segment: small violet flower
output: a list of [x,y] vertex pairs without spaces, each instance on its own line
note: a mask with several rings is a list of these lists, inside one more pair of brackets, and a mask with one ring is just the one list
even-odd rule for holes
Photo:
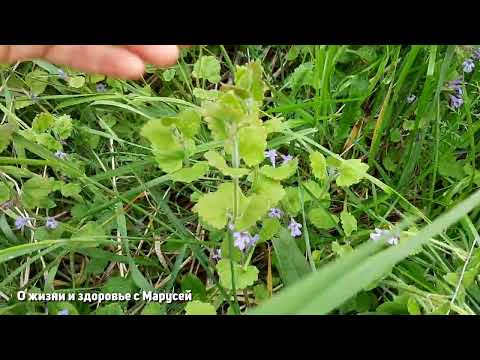
[[45,225],[49,230],[53,230],[57,228],[59,223],[58,222],[58,221],[51,217],[47,218]]
[[213,251],[212,259],[216,260],[220,260],[222,255],[221,254],[221,249],[217,249]]
[[370,239],[374,241],[378,241],[381,237],[387,237],[386,239],[386,243],[391,246],[398,245],[399,241],[399,236],[394,235],[389,232],[389,231],[376,228],[375,228],[374,232],[370,234]]
[[69,310],[67,309],[63,309],[61,310],[56,314],[59,315],[69,315]]
[[239,250],[243,251],[247,250],[255,245],[259,239],[259,235],[258,234],[252,237],[248,232],[234,232],[233,235],[234,239],[234,244]]
[[472,56],[473,60],[480,60],[480,48],[478,48],[474,50]]
[[281,153],[281,156],[283,160],[282,166],[283,165],[284,165],[290,161],[294,159],[293,158],[291,155],[287,154],[288,155],[282,155]]
[[276,162],[277,153],[275,149],[270,149],[272,150],[265,151],[265,157],[269,159],[272,164],[273,168],[274,166],[275,168]]
[[30,223],[30,218],[28,217],[20,216],[16,218],[15,222],[15,226],[17,230],[23,230],[24,227],[28,225],[32,225]]
[[472,59],[466,59],[463,63],[463,71],[467,73],[471,73],[473,70],[475,66],[475,65]]
[[301,235],[302,235],[302,233],[300,229],[302,228],[302,225],[298,223],[292,218],[291,219],[289,226],[288,224],[288,228],[291,232],[291,234],[293,237],[297,237]]
[[60,78],[63,80],[68,81],[69,77],[68,76],[62,69],[58,69],[58,73]]
[[463,99],[461,97],[453,96],[455,95],[450,95],[450,102],[452,107],[454,108],[458,108],[462,106],[463,104]]
[[105,85],[101,83],[100,83],[96,85],[96,91],[99,92],[106,92],[107,89]]
[[283,214],[283,213],[280,209],[276,208],[272,208],[271,210],[270,208],[269,214],[268,214],[270,218],[276,218],[280,219]]
[[416,100],[416,96],[413,94],[412,94],[408,96],[406,100],[408,103],[412,103]]
[[67,154],[62,151],[61,152],[60,150],[55,152],[54,156],[60,159],[65,160],[67,158]]

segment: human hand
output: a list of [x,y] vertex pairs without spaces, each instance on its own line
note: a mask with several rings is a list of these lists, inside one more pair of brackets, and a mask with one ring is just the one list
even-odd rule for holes
[[34,59],[42,59],[55,64],[68,66],[83,71],[90,73],[99,74],[125,79],[137,79],[141,77],[145,70],[145,63],[150,63],[157,66],[164,67],[172,65],[176,62],[179,55],[179,47],[175,45],[125,45],[121,46],[103,45],[54,45],[50,46],[44,45],[0,45],[0,63],[11,63]]

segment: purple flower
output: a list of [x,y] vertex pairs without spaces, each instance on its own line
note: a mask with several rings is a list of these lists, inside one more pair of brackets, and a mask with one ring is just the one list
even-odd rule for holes
[[269,217],[272,218],[276,218],[280,219],[283,214],[283,213],[280,209],[276,208],[271,208],[269,212]]
[[370,234],[370,239],[374,241],[378,241],[381,237],[386,237],[386,243],[391,246],[398,245],[399,241],[399,236],[393,234],[386,230],[375,228],[374,232]]
[[68,81],[69,77],[68,76],[62,69],[58,69],[59,77],[63,80]]
[[287,154],[288,155],[282,155],[281,153],[281,156],[283,160],[282,166],[283,165],[284,165],[290,161],[294,159],[293,158],[291,155]]
[[240,251],[244,251],[246,249],[249,242],[249,238],[250,238],[249,234],[246,232],[234,232],[233,234],[234,240],[234,244]]
[[463,63],[463,71],[467,73],[471,73],[473,70],[475,66],[475,65],[472,59],[466,59]]
[[250,236],[249,235],[249,239],[247,243],[247,248],[249,248],[254,247],[256,243],[257,243],[260,238],[258,234],[256,234],[256,235],[252,237]]
[[234,244],[239,250],[244,251],[249,249],[255,245],[259,239],[259,235],[258,234],[252,237],[248,232],[234,232],[233,235],[234,239]]
[[220,260],[222,255],[221,254],[221,249],[217,249],[213,251],[212,259],[216,260]]
[[59,315],[69,315],[69,310],[67,309],[63,309],[61,310],[56,314]]
[[480,60],[480,48],[478,48],[473,51],[473,55],[472,56],[473,60]]
[[300,229],[302,228],[302,225],[298,223],[292,218],[291,219],[289,226],[288,224],[288,228],[291,232],[292,237],[296,237],[302,235],[302,233]]
[[416,100],[416,96],[413,94],[412,94],[408,96],[406,100],[408,103],[412,103]]
[[15,226],[17,230],[23,230],[24,227],[28,225],[30,226],[30,218],[28,217],[20,216],[16,218],[15,222]]
[[59,223],[58,222],[58,221],[51,217],[47,218],[45,225],[49,230],[53,230],[57,228]]
[[273,167],[275,167],[276,163],[277,151],[274,149],[270,149],[272,150],[265,151],[265,157],[270,159],[270,163],[271,162]]
[[67,158],[67,154],[62,151],[58,150],[60,151],[55,152],[54,156],[60,159],[65,160]]
[[96,91],[99,92],[105,92],[107,89],[105,85],[101,83],[100,83],[96,85]]
[[455,95],[450,95],[450,102],[452,107],[454,108],[458,108],[462,106],[463,104],[463,99],[461,97],[453,96]]
[[370,239],[374,241],[378,241],[381,237],[387,235],[388,233],[388,231],[376,228],[375,228],[374,232],[370,234]]

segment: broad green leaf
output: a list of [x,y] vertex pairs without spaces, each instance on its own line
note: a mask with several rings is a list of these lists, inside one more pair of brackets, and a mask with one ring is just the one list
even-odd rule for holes
[[187,304],[185,308],[186,312],[186,315],[216,315],[216,311],[214,306],[208,303],[203,302],[196,300],[195,300],[188,303]]
[[422,315],[422,313],[419,305],[417,301],[416,301],[414,297],[410,296],[407,302],[407,306],[408,312],[410,315]]
[[57,151],[62,149],[62,145],[51,135],[48,133],[42,133],[38,134],[34,134],[34,138],[35,140],[38,144],[43,146],[52,151]]
[[243,159],[248,166],[254,166],[260,164],[264,159],[264,153],[267,145],[266,138],[266,131],[263,127],[257,126],[250,126],[239,129],[239,150],[241,158]]
[[187,109],[180,112],[174,117],[166,117],[162,119],[163,125],[168,126],[174,125],[181,131],[184,136],[188,138],[192,138],[198,133],[200,126],[201,117],[199,113],[195,110],[191,109]]
[[295,240],[286,229],[282,228],[278,238],[274,236],[272,240],[274,249],[278,262],[277,266],[284,284],[287,286],[296,282],[311,271],[306,259],[297,246]]
[[146,123],[142,129],[141,134],[151,142],[154,155],[161,169],[166,172],[173,172],[179,170],[182,166],[184,155],[184,150],[182,145],[174,135],[171,128],[168,126],[163,125],[162,121],[158,120],[152,120]]
[[53,125],[53,129],[54,133],[58,136],[59,139],[64,140],[68,139],[71,136],[73,127],[72,124],[72,120],[70,116],[68,115],[63,115],[55,118],[55,121]]
[[325,229],[327,230],[335,227],[339,220],[337,216],[329,212],[321,207],[317,207],[319,208],[314,208],[309,211],[308,216],[309,219],[312,224],[319,229]]
[[353,248],[348,244],[341,245],[336,241],[335,240],[332,244],[332,251],[340,257],[342,257],[353,251]]
[[234,177],[238,177],[240,178],[248,174],[249,170],[244,168],[232,168],[228,166],[225,160],[222,155],[215,151],[210,150],[203,155],[208,161],[209,165],[221,171],[223,175]]
[[247,91],[254,100],[259,103],[263,102],[264,94],[266,86],[263,80],[263,69],[261,63],[258,61],[254,61],[242,66],[237,66],[235,73],[235,85],[240,88]]
[[191,291],[193,300],[197,300],[204,301],[206,298],[206,291],[205,286],[201,280],[195,275],[189,272],[182,280],[181,285],[182,292],[186,292],[187,290]]
[[206,101],[202,103],[203,114],[209,128],[215,140],[223,140],[229,137],[229,124],[239,124],[246,117],[246,110],[242,101],[236,95],[229,93],[222,93],[216,101]]
[[238,231],[245,231],[266,215],[268,211],[272,206],[269,200],[266,196],[254,194],[246,199],[247,204],[243,212],[238,219],[235,224],[235,229]]
[[316,178],[320,180],[324,180],[327,176],[326,161],[324,155],[317,151],[316,151],[310,154],[310,163],[312,170],[313,174]]
[[73,76],[75,77],[70,77],[68,81],[68,85],[73,88],[80,88],[84,86],[85,82],[85,78],[82,76]]
[[263,175],[274,180],[278,180],[278,181],[287,179],[296,173],[298,165],[298,159],[294,159],[289,161],[285,164],[278,167],[273,167],[270,165],[266,165],[261,168],[260,171]]
[[91,74],[87,76],[87,81],[90,83],[95,84],[100,82],[104,80],[105,80],[105,75],[97,74]]
[[350,236],[353,232],[357,230],[357,222],[355,217],[347,211],[345,209],[341,212],[340,217],[342,225],[342,226],[346,236]]
[[[199,217],[209,225],[215,228],[220,229],[224,228],[227,223],[229,211],[231,211],[233,207],[233,195],[234,187],[233,183],[224,183],[219,186],[217,191],[215,192],[205,194],[200,198],[198,202],[194,207],[194,211],[198,213]],[[240,189],[237,189],[240,203],[244,203],[245,201]]]
[[397,127],[390,132],[390,140],[395,143],[397,143],[401,141],[402,136],[400,131]]
[[29,87],[32,93],[38,96],[44,92],[48,84],[48,73],[40,69],[36,69],[25,76],[25,81],[26,83]]
[[297,67],[289,77],[287,81],[288,87],[296,91],[303,86],[314,86],[314,76],[313,78],[314,70],[313,72],[314,65],[310,62],[304,62]]
[[252,188],[253,193],[264,196],[268,199],[271,207],[277,206],[278,202],[283,199],[286,193],[279,181],[275,181],[260,174],[258,174],[255,179],[253,183]]
[[273,133],[277,133],[282,132],[283,128],[284,127],[282,122],[281,119],[277,118],[273,118],[264,122],[264,126],[266,130],[267,134]]
[[[71,240],[75,239],[76,240],[93,242],[96,240],[105,240],[105,232],[101,225],[100,225],[95,222],[91,221],[88,222],[82,227],[73,234]],[[95,247],[95,243],[91,246]]]
[[54,180],[51,178],[44,178],[40,176],[35,176],[25,182],[22,188],[22,202],[25,207],[29,209],[32,209],[37,207],[42,208],[50,208],[56,205],[48,196],[54,189]]
[[193,90],[193,94],[197,99],[204,100],[212,100],[212,101],[216,100],[219,96],[220,92],[217,90],[206,90],[199,88],[194,88]]
[[48,113],[41,113],[37,115],[36,115],[32,123],[32,130],[38,133],[42,133],[50,129],[53,125],[55,121],[55,117],[52,114]]
[[62,184],[61,188],[61,192],[64,197],[75,197],[80,193],[82,189],[80,185],[76,183],[71,183],[67,184]]
[[10,143],[11,139],[11,137],[15,129],[15,127],[11,124],[6,124],[4,125],[0,125],[0,153],[2,153],[7,147]]
[[176,172],[171,174],[170,177],[173,181],[188,183],[190,183],[198,179],[203,176],[208,172],[209,168],[207,162],[198,162],[189,168],[183,168]]
[[165,69],[167,70],[163,71],[162,77],[164,81],[169,82],[175,77],[176,72],[175,68],[171,68],[169,69]]
[[350,159],[348,160],[344,160],[341,164],[339,168],[339,175],[336,179],[337,185],[343,187],[348,187],[361,181],[367,173],[368,168],[367,164],[362,163],[360,159]]
[[297,215],[301,208],[301,206],[299,190],[297,187],[287,187],[285,190],[285,196],[282,198],[281,203],[283,209],[290,215],[294,217]]
[[[258,275],[259,271],[254,265],[250,265],[245,268],[237,263],[234,263],[234,273],[235,285],[236,289],[240,290],[253,285],[258,279]],[[232,289],[232,277],[230,260],[222,259],[217,263],[216,268],[219,275],[220,283],[222,286],[230,290]]]
[[221,79],[220,74],[220,62],[213,56],[202,56],[194,65],[192,73],[192,76],[199,79],[205,79],[214,84],[218,83]]
[[269,240],[273,237],[277,235],[281,228],[281,225],[277,218],[268,218],[263,221],[261,231],[259,232],[260,238],[259,242],[265,242]]

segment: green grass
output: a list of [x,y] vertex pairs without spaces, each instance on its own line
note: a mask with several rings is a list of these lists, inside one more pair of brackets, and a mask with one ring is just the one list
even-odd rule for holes
[[[142,81],[99,80],[107,86],[107,92],[98,94],[90,76],[65,68],[69,76],[85,76],[86,83],[75,89],[59,78],[55,66],[38,61],[0,67],[0,314],[53,314],[66,309],[72,314],[425,314],[480,314],[480,239],[480,203],[478,162],[480,61],[471,73],[463,73],[463,61],[472,56],[473,46],[196,46],[184,51],[173,71],[149,67]],[[225,83],[234,85],[253,95],[253,90],[237,82],[236,68],[254,61],[262,65],[266,91],[257,117],[264,121],[279,119],[282,127],[266,136],[267,147],[298,159],[294,174],[260,185],[255,181],[269,161],[247,165],[244,154],[259,145],[257,140],[242,149],[242,138],[234,137],[230,152],[207,119],[201,91],[215,97]],[[208,171],[193,177],[193,181],[175,181],[175,171],[167,171],[152,151],[152,144],[141,129],[164,118],[177,119],[188,110],[201,115],[199,127],[192,138],[195,145],[180,160],[184,170],[204,161],[207,150],[219,151],[230,168],[248,169],[250,175],[236,178],[210,163]],[[212,194],[226,182],[240,187],[209,205],[210,213],[230,194],[232,219],[255,217],[248,231],[261,237],[255,247],[241,253],[227,227],[217,228],[194,209],[204,194]],[[18,301],[17,291],[53,293],[183,293],[189,290],[195,302],[174,301],[161,303],[142,300],[83,302],[78,299],[64,302]],[[454,110],[450,104],[448,82],[463,77],[463,105]],[[391,246],[369,238],[376,227],[398,233],[399,245]],[[275,222],[260,210],[263,201],[279,194],[284,197],[271,203],[285,214]],[[313,171],[309,156],[316,151],[326,159],[325,169]],[[369,166],[366,174],[346,174],[354,158]],[[287,228],[291,216],[302,226],[302,235],[293,239]],[[340,220],[342,210],[354,216],[356,223],[352,231]],[[29,215],[32,224],[19,231],[14,225],[19,215]],[[256,194],[261,200],[244,215],[242,201],[254,201]],[[60,226],[48,230],[44,222],[54,215]],[[212,256],[220,248],[226,267]],[[60,149],[68,155],[64,160],[54,155]],[[339,175],[353,181],[342,187]],[[218,117],[226,124],[232,119],[222,113]],[[209,69],[199,69],[201,61],[209,61]],[[175,137],[188,129],[176,127]],[[412,103],[406,100],[412,93],[416,98]],[[260,81],[253,76],[249,86]]]

